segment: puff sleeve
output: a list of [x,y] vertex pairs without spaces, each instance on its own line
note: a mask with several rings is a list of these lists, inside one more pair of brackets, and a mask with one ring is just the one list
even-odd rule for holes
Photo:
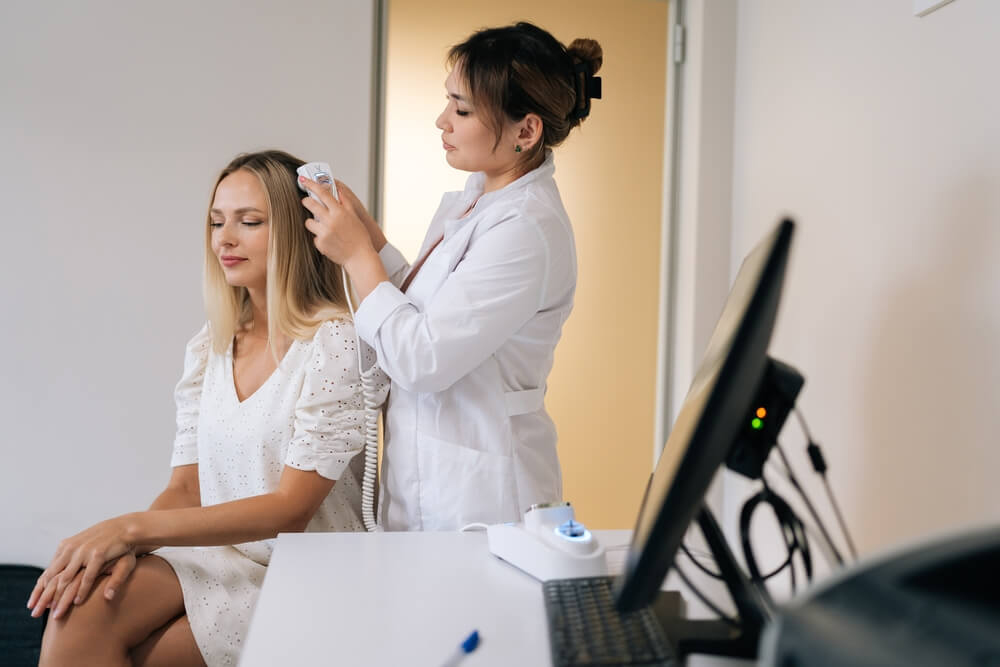
[[[296,469],[316,472],[328,479],[337,480],[352,458],[362,451],[364,446],[364,403],[357,359],[356,342],[353,324],[348,321],[335,320],[326,322],[318,329],[312,342],[313,347],[304,377],[302,390],[295,407],[293,436],[287,450],[285,464]],[[389,380],[378,368],[372,368],[374,391],[373,397],[377,406],[384,402],[389,389]],[[365,369],[371,368],[375,360],[375,352],[362,342]]]
[[181,379],[175,387],[176,421],[177,427],[171,461],[171,467],[198,463],[198,425],[203,384],[211,343],[208,323],[187,343],[185,354],[184,369]]

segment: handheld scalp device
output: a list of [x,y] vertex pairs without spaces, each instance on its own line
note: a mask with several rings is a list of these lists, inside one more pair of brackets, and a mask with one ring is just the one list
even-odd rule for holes
[[[335,198],[340,201],[339,196],[335,187],[330,168],[328,164],[323,162],[313,162],[302,165],[297,169],[297,173],[301,176],[308,178],[322,185],[329,187]],[[310,192],[303,186],[299,184],[300,189],[307,193],[314,199],[321,202],[318,196]]]
[[[356,348],[358,359],[358,367],[361,380],[364,408],[364,452],[365,460],[362,484],[362,517],[366,530],[370,532],[381,530],[376,521],[374,509],[374,490],[377,465],[377,425],[378,413],[374,375],[376,367],[375,363],[367,372],[363,369],[362,344],[355,327]],[[297,173],[329,188],[336,200],[340,201],[329,164],[322,162],[311,162],[298,167]],[[346,271],[341,267],[342,276],[346,300],[353,319],[355,312],[351,298],[351,291]],[[299,187],[321,204],[322,200],[299,183]]]

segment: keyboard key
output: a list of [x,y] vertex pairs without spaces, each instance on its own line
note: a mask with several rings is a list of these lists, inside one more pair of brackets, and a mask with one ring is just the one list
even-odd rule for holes
[[554,667],[581,667],[591,665],[673,665],[672,652],[650,608],[623,615],[614,608],[610,576],[547,581],[543,588]]

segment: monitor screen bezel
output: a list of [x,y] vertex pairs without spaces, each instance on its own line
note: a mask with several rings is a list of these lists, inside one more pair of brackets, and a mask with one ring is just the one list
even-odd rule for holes
[[[619,579],[616,594],[616,604],[623,612],[639,609],[653,602],[676,556],[688,527],[695,518],[717,470],[722,466],[747,414],[766,369],[767,355],[787,267],[794,224],[790,219],[785,219],[747,255],[731,289],[705,356],[664,448],[681,447],[671,453],[680,460],[669,479],[659,479],[666,473],[662,453],[649,483],[636,523],[623,574]],[[697,414],[684,414],[698,408],[692,395],[699,385],[709,393]],[[676,426],[683,419],[694,419],[695,423],[686,442],[677,441],[684,436]],[[711,378],[702,375],[719,361],[712,356],[725,354]],[[649,529],[642,530],[649,512],[656,512]],[[669,485],[664,494],[654,493],[657,484]],[[745,275],[756,266],[761,266],[757,276]],[[744,296],[748,280],[752,282],[748,298]],[[728,340],[719,341],[718,335],[726,336]],[[725,345],[723,350],[712,348]]]

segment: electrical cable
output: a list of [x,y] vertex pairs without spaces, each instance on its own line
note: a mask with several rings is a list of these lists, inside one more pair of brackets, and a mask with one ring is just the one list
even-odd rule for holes
[[783,450],[779,442],[775,442],[775,448],[779,453],[788,473],[788,478],[793,487],[795,488],[828,544],[838,564],[842,566],[845,564],[844,560],[828,532],[822,520],[797,479]]
[[[832,566],[836,560],[829,546],[822,536],[818,529],[811,523],[799,517],[801,522],[805,529],[807,535],[813,539],[818,544],[828,566]],[[767,463],[774,467],[777,473],[781,475],[785,480],[788,480],[787,472],[771,459]]]
[[488,529],[488,525],[486,523],[478,522],[474,522],[465,525],[461,527],[459,532],[480,531],[484,531]]
[[[752,581],[761,589],[766,592],[765,582],[788,568],[792,593],[797,591],[797,578],[793,556],[798,552],[807,580],[812,581],[812,560],[804,525],[789,504],[767,484],[766,480],[762,475],[761,480],[763,487],[760,491],[745,502],[740,514],[740,533],[744,557]],[[767,574],[761,574],[750,540],[751,524],[754,512],[762,503],[770,506],[781,530],[787,555],[783,563]]]
[[719,617],[722,621],[735,628],[739,629],[742,627],[739,621],[723,612],[720,607],[707,598],[690,580],[675,561],[673,569],[689,590],[709,609]]
[[794,411],[808,442],[807,451],[814,469],[823,481],[831,505],[833,509],[842,533],[854,560],[858,558],[856,549],[848,530],[839,506],[835,498],[826,475],[827,467],[819,445],[813,439],[801,411],[795,406]]
[[[378,448],[378,404],[376,396],[375,378],[377,359],[366,374],[363,367],[363,345],[355,325],[354,328],[358,367],[363,396],[364,426],[364,468],[362,486],[362,518],[365,528],[369,532],[381,531],[375,516],[374,503]],[[328,188],[336,200],[340,199],[329,165],[323,162],[311,162],[298,166],[296,173]],[[341,265],[341,271],[345,298],[353,323],[355,311],[351,298],[351,290],[346,269]],[[322,203],[321,199],[317,194],[310,192],[299,182],[298,187],[314,199]]]
[[[367,532],[382,532],[382,527],[378,525],[375,515],[374,502],[378,452],[378,405],[374,378],[378,362],[372,364],[366,373],[363,367],[362,343],[355,325],[354,330],[360,379],[362,387],[364,414],[364,469],[362,483],[362,519]],[[342,276],[346,300],[353,320],[355,312],[351,298],[351,291],[346,270],[341,266]]]
[[689,551],[696,556],[701,558],[711,560],[709,561],[715,562],[715,556],[710,550],[688,547]]
[[708,576],[722,581],[723,577],[720,572],[714,572],[710,570],[697,560],[691,553],[686,545],[682,543],[681,546],[681,550],[696,567]]
[[834,511],[851,554],[854,561],[858,560],[857,551],[849,533],[839,507],[833,494],[832,489],[827,478],[824,473],[822,477],[827,494]]

